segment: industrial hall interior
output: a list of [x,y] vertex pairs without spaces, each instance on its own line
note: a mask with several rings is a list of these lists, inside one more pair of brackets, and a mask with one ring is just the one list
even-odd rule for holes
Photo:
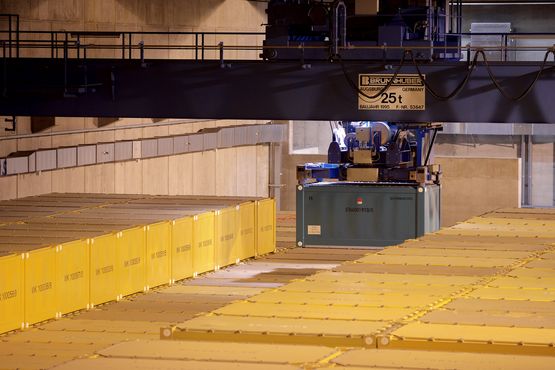
[[0,370],[30,369],[357,370],[385,369],[555,370],[555,1],[478,0],[0,0]]

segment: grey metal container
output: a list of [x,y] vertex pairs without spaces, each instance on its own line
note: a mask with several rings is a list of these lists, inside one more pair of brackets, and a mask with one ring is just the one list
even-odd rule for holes
[[440,186],[436,185],[425,186],[357,183],[341,182],[337,183],[322,183],[297,186],[297,245],[307,247],[322,246],[326,247],[349,246],[381,247],[399,244],[408,239],[420,237],[426,233],[438,230],[440,226]]
[[36,171],[52,170],[57,168],[57,149],[47,149],[45,150],[40,150],[36,151]]
[[58,168],[62,168],[73,167],[77,166],[77,147],[64,147],[57,149],[57,164]]

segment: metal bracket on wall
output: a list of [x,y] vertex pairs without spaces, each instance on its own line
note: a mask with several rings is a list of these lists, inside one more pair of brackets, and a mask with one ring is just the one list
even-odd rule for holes
[[16,130],[17,122],[17,118],[14,116],[10,117],[12,118],[7,118],[3,121],[11,123],[11,127],[5,128],[5,131],[11,132],[15,132]]

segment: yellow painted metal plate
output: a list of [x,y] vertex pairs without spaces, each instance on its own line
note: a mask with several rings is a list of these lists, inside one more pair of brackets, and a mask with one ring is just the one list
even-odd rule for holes
[[424,323],[437,324],[468,325],[477,325],[493,327],[501,326],[506,327],[537,328],[546,328],[555,329],[555,313],[514,312],[489,312],[441,310],[437,310],[427,314],[419,320]]
[[549,247],[549,243],[554,243],[555,239],[550,239],[530,237],[517,237],[501,235],[500,236],[472,235],[459,235],[455,233],[453,235],[441,234],[429,234],[419,238],[419,243],[425,244],[427,242],[442,243],[446,247],[450,246],[453,247],[460,248],[460,245],[467,245],[476,244],[476,249],[488,249],[517,250],[541,250]]
[[77,240],[77,241],[66,243],[55,247],[56,253],[56,276],[57,311],[62,314],[66,314],[75,311],[87,308],[90,296],[90,261],[88,240]]
[[439,278],[437,276],[423,275],[384,274],[370,273],[327,272],[323,272],[305,279],[308,281],[319,281],[324,282],[328,281],[355,282],[359,282],[363,283],[368,282],[373,282],[397,284],[450,286],[455,285],[465,286],[476,282],[479,279],[475,277],[457,276],[447,276]]
[[146,284],[148,288],[170,283],[171,277],[171,242],[172,244],[171,235],[172,226],[170,222],[162,222],[146,226]]
[[118,291],[120,295],[124,296],[143,291],[146,285],[145,276],[146,257],[145,256],[145,230],[143,226],[130,229],[124,230],[116,234],[117,242],[116,246],[117,250],[117,261]]
[[110,370],[132,369],[141,370],[161,369],[168,370],[194,369],[213,370],[229,369],[230,370],[300,370],[300,367],[290,365],[272,364],[262,363],[258,364],[248,363],[226,362],[185,361],[173,360],[132,359],[108,358],[98,358],[94,359],[84,359],[72,361],[56,367],[57,370],[81,369],[82,370],[95,370],[99,369]]
[[525,230],[512,231],[506,230],[499,231],[493,230],[472,230],[450,229],[443,229],[437,232],[438,235],[453,235],[489,237],[494,237],[498,236],[502,237],[521,238],[544,238],[551,239],[555,238],[555,231],[547,229],[539,230],[536,231],[532,230],[531,231]]
[[[417,323],[412,323],[395,330],[392,335],[406,339],[404,340],[417,339],[432,339],[436,341],[456,341],[460,340],[469,342],[496,343],[516,344],[521,343],[525,344],[548,345],[554,343],[555,339],[555,329],[518,328],[496,327],[489,327],[464,325],[431,324]],[[550,348],[554,355],[555,355],[555,350]]]
[[555,290],[555,274],[550,277],[504,277],[498,278],[494,280],[487,285],[490,287],[508,288],[519,289],[540,289]]
[[381,367],[385,368],[408,369],[457,369],[480,370],[506,370],[539,369],[547,370],[553,368],[553,358],[537,356],[520,356],[482,353],[478,355],[473,353],[461,353],[433,351],[388,350],[372,349],[360,350],[355,349],[347,352],[332,360],[332,362],[350,369],[355,366],[372,369]]
[[145,333],[117,333],[95,332],[90,332],[86,333],[82,331],[48,331],[37,329],[33,329],[28,331],[24,331],[15,335],[9,337],[5,340],[12,343],[19,343],[23,345],[30,342],[35,343],[50,343],[71,344],[75,343],[80,344],[95,344],[108,346],[114,344],[124,341],[133,340],[155,339],[159,338],[159,334]]
[[514,312],[550,313],[555,312],[555,301],[534,301],[512,300],[486,299],[465,298],[461,298],[453,301],[444,306],[446,308],[461,311],[474,311],[497,312],[505,312],[509,313]]
[[531,262],[525,265],[525,267],[535,268],[554,269],[555,271],[555,259],[540,259]]
[[515,277],[546,278],[553,277],[554,269],[542,268],[533,268],[528,266],[511,270],[508,274],[510,277]]
[[293,335],[298,334],[339,336],[360,335],[370,335],[389,325],[385,322],[367,321],[337,320],[307,319],[275,318],[228,316],[218,316],[212,315],[198,317],[184,323],[180,324],[176,327],[177,331],[189,331],[214,332],[251,333],[263,336],[263,333],[272,334]]
[[230,207],[215,212],[215,258],[216,268],[218,268],[234,264],[239,261],[238,246],[240,233],[239,226],[239,212],[237,207]]
[[265,290],[264,288],[242,287],[214,286],[206,286],[184,285],[174,285],[163,290],[164,294],[186,294],[209,295],[234,296],[241,297],[248,297],[259,293]]
[[442,286],[436,285],[432,287],[427,285],[417,285],[389,283],[371,282],[351,282],[311,281],[296,281],[279,288],[280,291],[293,292],[330,293],[345,293],[371,295],[392,294],[396,294],[400,295],[407,294],[419,295],[433,297],[439,297],[451,295],[461,290],[461,286]]
[[90,239],[90,259],[91,263],[90,276],[90,303],[94,305],[102,304],[109,301],[116,300],[119,294],[118,285],[118,252],[116,238],[116,234],[109,234],[102,236]]
[[89,320],[78,317],[73,319],[63,319],[48,323],[40,328],[46,332],[57,331],[79,332],[88,333],[104,333],[108,334],[115,333],[142,334],[158,334],[160,327],[164,326],[164,322],[144,322],[138,323],[133,321],[119,320],[115,321],[109,320]]
[[0,255],[0,334],[13,330],[21,328],[24,321],[24,260],[20,254],[11,254],[7,255]]
[[542,290],[514,289],[492,288],[483,287],[475,290],[467,295],[472,298],[491,299],[520,300],[545,301],[555,301],[555,290]]
[[266,199],[256,202],[256,228],[257,250],[257,255],[261,255],[274,252],[276,247],[276,223],[275,219],[276,215],[275,208],[275,201],[272,199]]
[[252,202],[240,204],[239,215],[239,233],[238,254],[238,258],[242,260],[256,256],[256,204]]
[[433,292],[422,292],[420,293],[407,291],[403,293],[391,292],[382,293],[376,292],[356,292],[351,294],[347,293],[313,292],[269,291],[247,299],[251,302],[277,303],[316,305],[329,305],[351,307],[355,306],[366,307],[378,307],[383,306],[392,308],[417,307],[426,306],[440,300],[443,296],[432,296]]
[[42,249],[36,250],[26,253],[25,266],[25,278],[24,282],[25,286],[24,294],[25,316],[25,323],[29,325],[33,324],[56,317],[57,310],[56,291],[56,253],[55,248],[48,247]]
[[194,215],[193,236],[194,240],[193,249],[193,265],[194,273],[197,274],[214,270],[215,266],[215,235],[214,212],[208,212],[195,216]]
[[332,306],[312,303],[304,304],[292,303],[294,304],[280,303],[242,302],[236,302],[228,305],[213,312],[214,314],[230,316],[252,317],[254,318],[261,317],[321,319],[326,320],[345,320],[368,321],[385,321],[400,320],[414,311],[414,309],[408,308],[385,307],[343,306],[337,304]]
[[515,263],[515,259],[501,258],[455,257],[451,256],[420,256],[386,255],[374,254],[358,259],[357,262],[371,264],[402,264],[409,265],[444,266],[493,267],[499,267],[508,266]]
[[410,248],[391,247],[377,253],[379,255],[426,256],[451,257],[461,257],[484,258],[493,258],[516,259],[526,258],[532,254],[528,252],[512,251],[478,250],[462,249],[439,249],[408,247]]
[[494,275],[500,272],[502,268],[500,267],[485,267],[463,266],[449,266],[427,265],[384,264],[358,263],[346,263],[334,269],[334,271],[349,272],[377,273],[388,274],[399,274],[414,275],[412,274],[429,275],[456,276],[487,276]]
[[212,342],[186,341],[138,341],[118,344],[98,352],[101,356],[114,358],[121,357],[131,358],[135,357],[157,359],[216,361],[225,361],[286,364],[297,363],[316,362],[333,354],[335,350],[331,348],[318,346],[286,345],[276,345],[249,343]]
[[172,279],[175,281],[187,278],[193,276],[193,217],[191,216],[175,220],[172,223],[172,249],[171,253],[172,271]]

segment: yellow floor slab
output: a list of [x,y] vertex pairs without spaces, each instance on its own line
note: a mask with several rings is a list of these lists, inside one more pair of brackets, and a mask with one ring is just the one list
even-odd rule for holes
[[399,255],[383,255],[375,254],[358,259],[357,262],[361,263],[376,264],[397,264],[416,265],[437,266],[486,267],[500,267],[509,266],[515,262],[515,259],[503,258],[489,258],[467,257],[441,256],[425,256],[413,255],[409,256]]
[[[284,291],[273,291],[260,294],[247,299],[249,302],[264,303],[276,303],[306,305],[329,305],[351,307],[357,306],[364,307],[378,307],[382,306],[390,308],[403,308],[410,307],[414,308],[428,305],[440,300],[445,295],[435,295],[437,296],[423,294],[407,289],[403,295],[393,290],[381,293],[372,291],[372,289],[368,289],[368,292],[362,292],[360,288],[355,292],[351,293],[347,292],[342,292],[338,289],[334,293],[328,292],[306,292]],[[427,292],[427,294],[433,294],[433,292]]]
[[442,286],[456,286],[454,285],[465,286],[471,284],[479,280],[479,278],[462,276],[447,276],[439,278],[437,276],[423,275],[390,274],[368,273],[331,272],[329,271],[316,274],[306,279],[306,281],[320,281],[325,282],[329,281],[348,282],[371,282],[397,284],[424,285],[433,286],[437,285]]
[[396,350],[385,350],[367,349],[365,350],[354,350],[348,351],[335,359],[331,361],[342,366],[346,366],[351,370],[355,365],[365,369],[372,368],[424,369],[457,369],[480,370],[517,370],[528,369],[547,370],[553,368],[553,358],[549,357],[525,356],[518,356],[494,354],[455,353],[451,352]]
[[555,340],[555,329],[547,328],[518,328],[496,327],[487,327],[474,325],[427,324],[418,322],[409,324],[392,332],[393,336],[404,338],[405,340],[414,339],[437,341],[453,341],[489,343],[510,344],[516,345],[520,343],[531,345],[539,345],[551,348],[551,352],[555,355],[555,348],[551,346]]
[[460,257],[483,258],[494,258],[517,259],[525,258],[531,255],[531,252],[521,251],[507,251],[485,250],[480,250],[445,248],[441,249],[423,248],[409,247],[411,248],[395,247],[391,247],[377,253],[379,255],[411,256],[427,256],[450,257]]
[[543,301],[555,301],[555,290],[542,290],[520,289],[491,288],[485,287],[477,289],[469,294],[468,297],[486,299],[520,300]]
[[508,311],[503,312],[465,311],[443,310],[438,310],[428,313],[419,320],[424,323],[437,324],[468,325],[476,325],[494,327],[498,326],[509,327],[532,328],[544,328],[555,329],[555,312],[551,313],[521,312],[516,311],[511,313],[510,309],[510,305],[507,305]]
[[219,370],[223,369],[236,370],[290,370],[301,369],[300,367],[292,365],[280,365],[263,363],[257,364],[226,362],[213,362],[191,361],[139,359],[96,358],[98,359],[84,359],[72,361],[54,368],[60,370],[72,370],[76,369],[85,370],[89,369],[94,370],[100,369],[109,370],[133,369],[138,370],[149,370],[153,369],[168,370],[196,369],[211,370]]
[[247,302],[237,302],[216,310],[212,313],[219,315],[249,317],[265,317],[310,319],[333,320],[374,321],[385,321],[400,320],[414,311],[414,309],[408,308],[384,307],[368,307],[314,304],[297,304],[275,303]]
[[[429,285],[415,285],[407,283],[405,284],[373,282],[311,281],[296,281],[279,288],[280,291],[293,292],[330,293],[345,293],[369,295],[396,294],[412,294],[433,297],[443,297],[457,292],[462,289],[460,285],[448,285],[446,286],[434,285],[432,290]],[[260,295],[270,295],[270,292],[265,292]]]
[[317,362],[329,356],[335,352],[334,348],[313,346],[301,346],[247,343],[213,342],[183,341],[161,341],[138,341],[121,343],[97,352],[101,356],[113,358],[131,358],[177,360],[225,361],[255,363],[294,364],[309,362]]
[[535,301],[513,300],[486,299],[464,298],[460,298],[450,302],[444,306],[446,308],[461,311],[473,311],[496,312],[519,312],[542,313],[551,313],[555,312],[555,301]]

